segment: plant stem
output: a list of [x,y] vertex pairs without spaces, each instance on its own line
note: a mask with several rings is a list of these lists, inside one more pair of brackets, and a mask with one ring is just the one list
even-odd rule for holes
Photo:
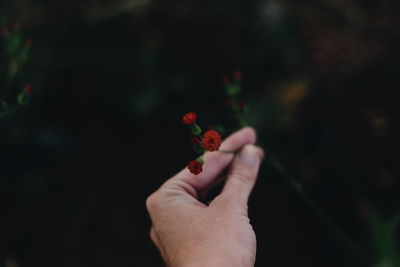
[[312,209],[319,218],[324,225],[331,231],[333,235],[351,250],[355,253],[359,255],[366,260],[369,261],[371,257],[361,246],[347,235],[335,225],[332,221],[322,210],[308,195],[303,189],[303,186],[284,168],[282,163],[278,159],[278,158],[269,152],[269,163],[276,168],[279,172],[286,180],[292,187],[303,201]]
[[16,112],[21,108],[18,106],[13,106],[15,107],[11,107],[7,112],[3,113],[0,114],[0,119],[4,118],[4,117]]
[[236,152],[232,150],[218,150],[218,152],[224,153],[235,154]]
[[[321,221],[334,236],[339,240],[347,247],[356,254],[361,256],[364,260],[369,261],[371,260],[371,256],[356,242],[352,239],[336,226],[333,222],[323,211],[308,195],[303,189],[303,187],[284,167],[280,160],[269,151],[268,150],[268,155],[269,163],[276,168],[279,172],[286,180],[289,184],[296,192],[299,196],[315,213]],[[234,108],[232,110],[237,121],[241,128],[249,125],[246,114],[242,114],[238,110]],[[233,103],[236,99],[236,96],[233,95],[231,99]]]

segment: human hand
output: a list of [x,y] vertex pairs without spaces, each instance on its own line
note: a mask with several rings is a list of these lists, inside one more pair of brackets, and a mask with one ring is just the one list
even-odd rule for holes
[[[156,245],[167,265],[171,267],[212,267],[216,266],[243,267],[254,266],[256,251],[256,237],[248,218],[247,207],[248,198],[256,181],[259,167],[264,152],[254,145],[256,138],[255,131],[251,128],[245,128],[229,136],[221,146],[221,150],[237,151],[237,153],[207,152],[204,158],[204,171],[196,177],[186,168],[167,181],[155,192],[148,197],[146,205],[153,224],[150,234],[151,238]],[[200,194],[221,176],[225,170],[228,170],[224,187],[221,193],[210,202],[208,206],[198,200]]]

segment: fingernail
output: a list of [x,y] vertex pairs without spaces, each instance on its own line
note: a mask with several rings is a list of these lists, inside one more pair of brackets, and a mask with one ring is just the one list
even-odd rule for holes
[[261,160],[264,156],[264,153],[262,149],[253,145],[247,145],[242,148],[238,155],[238,159],[247,164],[255,166],[259,165],[259,164]]

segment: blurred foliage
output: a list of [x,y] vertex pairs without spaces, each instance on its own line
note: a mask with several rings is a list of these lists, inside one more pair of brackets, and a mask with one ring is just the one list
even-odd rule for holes
[[20,89],[15,101],[17,103],[9,103],[9,95],[13,93],[12,90],[21,83],[18,79],[23,73],[28,61],[30,49],[32,44],[32,39],[29,38],[25,40],[23,39],[21,31],[21,23],[17,20],[14,22],[12,27],[10,27],[10,23],[4,22],[2,26],[2,41],[0,46],[0,50],[4,52],[0,57],[0,61],[3,63],[0,69],[1,92],[0,105],[0,118],[1,118],[18,110],[21,106],[25,106],[29,103],[32,86],[31,84],[26,84],[22,90]]
[[[280,158],[288,171],[302,184],[303,188],[339,227],[368,251],[371,259],[363,261],[338,242],[309,208],[284,181],[280,173],[271,166],[264,166],[250,203],[249,210],[258,240],[257,266],[398,266],[399,234],[395,219],[400,209],[398,166],[399,139],[397,118],[399,111],[397,93],[400,83],[398,72],[400,37],[400,3],[395,0],[372,1],[346,0],[297,1],[275,0],[222,1],[164,0],[59,0],[0,0],[0,25],[12,28],[18,20],[21,30],[9,42],[20,54],[16,57],[23,61],[10,88],[6,76],[16,68],[4,37],[0,43],[0,96],[15,105],[26,83],[32,83],[34,90],[26,107],[0,120],[0,266],[164,266],[148,238],[149,220],[144,208],[144,199],[166,179],[184,166],[191,155],[190,146],[181,141],[190,139],[179,119],[187,111],[198,112],[202,125],[223,125],[227,129],[233,129],[236,122],[224,105],[226,98],[221,78],[240,68],[243,72],[241,99],[245,102],[261,143]],[[30,35],[34,41],[27,62],[23,50]]]

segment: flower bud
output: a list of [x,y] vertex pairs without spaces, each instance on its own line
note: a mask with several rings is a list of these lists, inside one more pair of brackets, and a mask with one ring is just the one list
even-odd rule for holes
[[188,168],[192,174],[197,175],[202,172],[202,164],[197,160],[193,160],[188,163]]
[[202,156],[199,157],[195,160],[200,163],[202,165],[204,165],[204,161],[202,157]]
[[237,80],[241,79],[242,75],[242,72],[240,70],[236,70],[238,71],[235,71],[234,76],[235,79]]
[[20,21],[18,19],[16,22],[15,20],[14,26],[14,30],[17,31],[20,29],[21,25]]
[[226,86],[230,84],[230,81],[228,77],[224,76],[222,78],[222,83]]
[[0,110],[1,114],[3,112],[7,112],[9,108],[9,106],[7,102],[2,98],[0,98]]
[[32,92],[32,85],[29,83],[25,85],[24,88],[24,92],[28,95],[30,95]]
[[201,154],[205,152],[204,148],[199,144],[195,145],[193,145],[193,148],[196,153]]
[[190,113],[186,113],[182,118],[182,122],[187,125],[190,125],[195,123],[197,119],[197,114],[193,112],[188,112]]
[[30,37],[26,39],[25,43],[28,48],[31,47],[33,42],[31,37]]
[[194,123],[190,125],[192,134],[194,135],[198,135],[201,134],[202,131],[200,127],[195,123]]
[[30,95],[32,91],[32,85],[28,83],[29,84],[26,84],[22,92],[17,96],[17,100],[20,106],[21,105],[27,105],[29,103],[30,99]]
[[2,30],[2,33],[3,37],[8,37],[10,34],[9,28],[6,26],[4,26]]

